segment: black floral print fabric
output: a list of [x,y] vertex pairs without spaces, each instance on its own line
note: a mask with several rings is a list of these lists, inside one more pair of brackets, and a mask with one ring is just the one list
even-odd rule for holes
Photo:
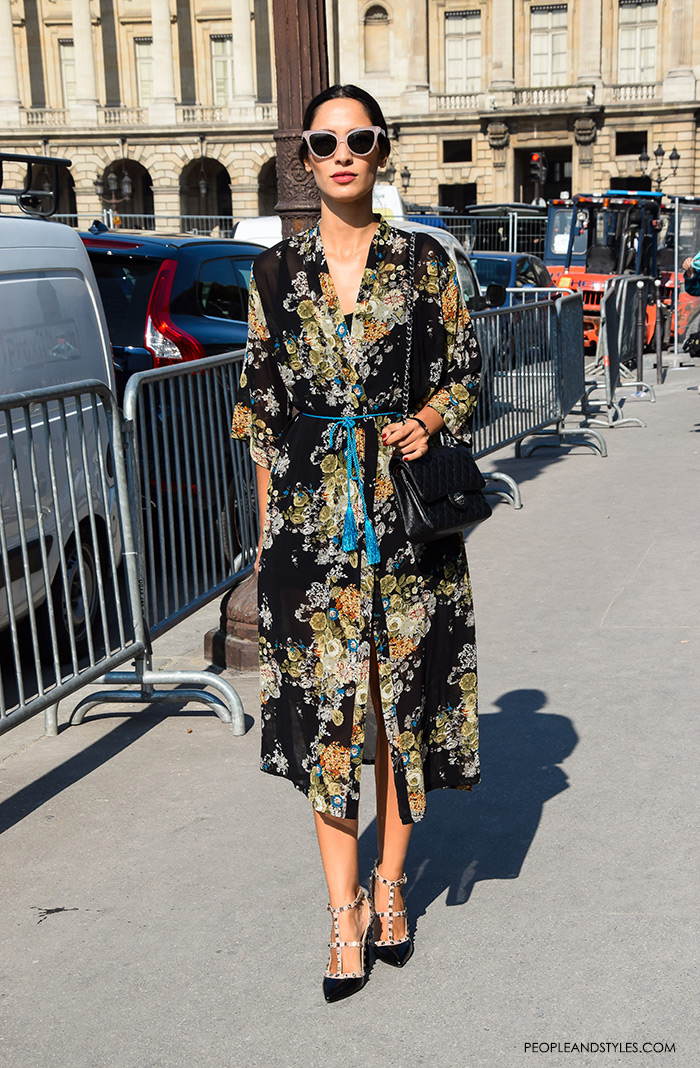
[[263,771],[289,778],[318,811],[348,818],[357,815],[369,689],[370,647],[374,641],[378,665],[383,722],[388,735],[402,822],[418,821],[424,813],[427,791],[441,787],[468,789],[479,780],[476,655],[472,598],[463,539],[458,534],[421,547],[408,542],[395,504],[389,470],[392,449],[381,442],[382,427],[399,420],[409,305],[414,312],[411,412],[431,403],[455,437],[468,441],[481,367],[478,348],[449,257],[430,235],[417,234],[414,291],[407,296],[408,236],[382,219],[373,238],[350,327],[344,318],[327,265],[318,226],[261,254],[255,262],[250,291],[248,344],[231,434],[249,439],[253,461],[271,470],[258,581]]

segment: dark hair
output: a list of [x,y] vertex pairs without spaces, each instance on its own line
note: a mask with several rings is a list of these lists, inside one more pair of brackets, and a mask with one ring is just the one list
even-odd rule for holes
[[[384,132],[379,135],[378,140],[380,151],[388,156],[392,150],[388,135],[387,124],[379,104],[368,92],[357,86],[351,84],[343,85],[337,84],[327,88],[318,94],[310,101],[305,110],[303,120],[303,130],[309,130],[317,111],[326,101],[337,99],[354,99],[363,105],[370,119],[370,123],[381,128]],[[308,151],[306,143],[303,139],[299,148],[299,158],[302,162],[308,157]]]

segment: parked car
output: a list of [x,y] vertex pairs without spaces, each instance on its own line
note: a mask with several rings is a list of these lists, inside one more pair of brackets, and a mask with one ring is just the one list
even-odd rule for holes
[[[490,252],[477,252],[471,254],[471,262],[482,289],[491,285],[502,286],[505,291],[500,306],[517,306],[525,301],[531,300],[544,299],[545,295],[534,292],[528,295],[528,290],[554,287],[554,283],[544,263],[536,256],[529,254]],[[522,289],[522,295],[506,291],[511,289]]]
[[263,247],[233,240],[194,236],[168,236],[145,232],[111,231],[100,225],[80,234],[94,270],[105,311],[112,345],[118,391],[120,396],[130,375],[135,372],[222,353],[245,345],[247,334],[247,311],[249,280],[253,261]]
[[391,224],[409,232],[427,233],[435,239],[447,252],[455,265],[463,300],[470,312],[482,310],[502,301],[505,295],[498,290],[483,292],[469,257],[459,240],[447,230],[411,220],[394,220]]
[[[32,451],[23,410],[13,410],[10,436],[4,416],[0,423],[0,500],[9,577],[0,559],[0,641],[9,653],[10,599],[16,623],[52,598],[59,651],[66,656],[71,648],[71,623],[78,655],[85,651],[88,632],[99,610],[97,574],[98,559],[106,560],[105,541],[111,537],[117,565],[121,559],[121,535],[111,487],[109,503],[101,497],[99,471],[107,472],[108,486],[112,487],[110,445],[100,457],[100,441],[109,441],[106,434],[97,435],[95,423],[107,419],[104,410],[83,402],[82,420],[76,401],[65,401],[65,425],[56,402],[50,402],[48,410],[51,450],[42,409],[29,409],[34,439]],[[115,385],[107,326],[94,274],[85,249],[77,234],[67,226],[46,220],[1,214],[0,219],[0,386],[4,396],[96,379],[114,391]],[[39,626],[40,650],[48,638],[48,627]],[[14,454],[19,485],[14,482],[11,448]],[[93,543],[91,512],[100,546]],[[68,456],[73,457],[73,469],[69,470]]]

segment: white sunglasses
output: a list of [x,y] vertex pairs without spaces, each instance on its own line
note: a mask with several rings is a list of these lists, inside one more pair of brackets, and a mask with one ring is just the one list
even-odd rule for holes
[[331,131],[323,130],[303,131],[302,137],[311,153],[318,159],[326,159],[333,155],[340,143],[344,143],[352,155],[361,157],[368,156],[376,146],[379,135],[386,132],[381,128],[376,126],[354,128],[341,138]]

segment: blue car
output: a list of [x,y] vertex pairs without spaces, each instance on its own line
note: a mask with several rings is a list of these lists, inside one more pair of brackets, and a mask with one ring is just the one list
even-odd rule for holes
[[523,293],[506,292],[506,299],[502,307],[518,306],[525,301],[546,299],[546,294],[526,291],[553,287],[554,283],[544,263],[534,255],[522,253],[476,252],[471,254],[470,258],[482,290],[492,284],[502,286],[507,290],[519,290]]

